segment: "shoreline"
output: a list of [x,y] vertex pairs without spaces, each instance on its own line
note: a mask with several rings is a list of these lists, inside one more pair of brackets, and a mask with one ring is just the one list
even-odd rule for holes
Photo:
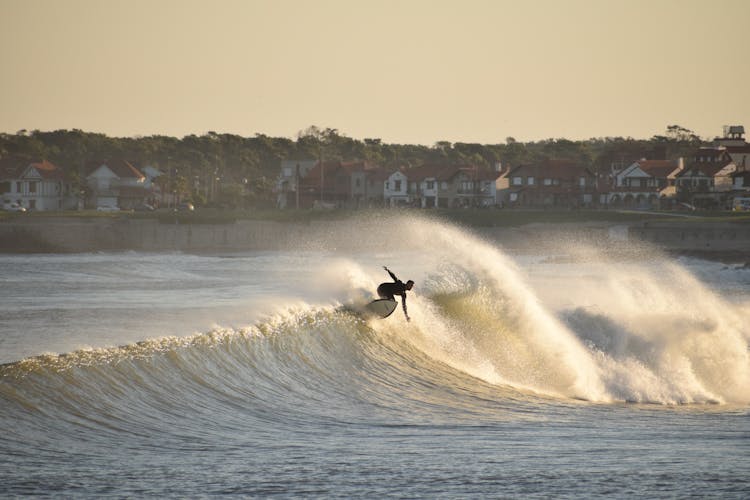
[[[243,251],[270,251],[298,248],[321,247],[321,236],[335,234],[341,220],[283,221],[251,220],[203,224],[181,222],[165,223],[155,219],[121,218],[38,217],[0,221],[0,254],[79,253],[106,251],[180,251],[200,253]],[[655,249],[666,253],[734,263],[750,263],[750,224],[704,221],[687,221],[676,218],[672,220],[624,222],[593,221],[563,222],[535,222],[516,226],[494,227],[460,225],[480,237],[514,251],[556,251],[572,244],[582,243],[614,253]],[[344,244],[355,249],[366,242],[348,241]]]

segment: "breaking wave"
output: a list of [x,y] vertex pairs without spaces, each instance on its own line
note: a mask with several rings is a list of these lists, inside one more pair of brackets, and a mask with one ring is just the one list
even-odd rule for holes
[[[369,248],[400,243],[414,266],[417,285],[408,300],[410,323],[397,311],[389,320],[366,320],[340,306],[365,303],[383,275],[378,263],[363,263],[343,252],[334,267],[319,272],[336,278],[330,291],[335,297],[324,305],[315,302],[287,305],[281,311],[246,328],[221,328],[187,337],[164,337],[119,347],[80,350],[66,354],[39,356],[0,366],[0,399],[16,408],[32,408],[47,414],[64,407],[72,418],[107,411],[106,427],[127,426],[125,413],[136,409],[142,421],[156,414],[179,414],[199,400],[207,415],[222,408],[261,418],[272,413],[291,420],[312,414],[335,420],[341,414],[368,420],[387,413],[424,413],[425,418],[437,418],[435,408],[453,414],[513,412],[529,404],[571,404],[576,400],[667,404],[750,403],[749,311],[741,304],[731,303],[699,281],[679,263],[650,252],[648,260],[613,261],[592,248],[568,246],[564,250],[575,266],[563,277],[540,261],[524,270],[500,248],[465,230],[441,223],[397,215],[383,231],[383,220],[356,220],[343,234],[358,234],[357,243]],[[348,243],[329,236],[310,245],[334,250]],[[222,432],[225,421],[213,431]]]

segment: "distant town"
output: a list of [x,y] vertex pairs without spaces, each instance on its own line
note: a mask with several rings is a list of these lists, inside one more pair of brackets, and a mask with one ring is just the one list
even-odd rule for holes
[[112,139],[79,131],[36,132],[0,135],[0,209],[16,213],[79,210],[113,211],[136,210],[199,210],[204,207],[231,208],[277,208],[282,210],[392,207],[437,208],[492,208],[587,209],[620,208],[650,210],[750,210],[750,148],[742,125],[730,125],[712,141],[703,141],[682,127],[669,127],[668,134],[644,142],[631,139],[604,139],[579,142],[553,140],[521,145],[509,137],[504,144],[492,146],[441,142],[432,147],[384,145],[377,138],[358,141],[341,136],[336,130],[310,128],[295,141],[257,136],[249,139],[211,133],[201,137]]

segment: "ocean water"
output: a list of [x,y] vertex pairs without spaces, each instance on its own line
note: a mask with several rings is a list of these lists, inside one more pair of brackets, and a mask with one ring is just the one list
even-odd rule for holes
[[[576,498],[600,496],[630,498],[750,498],[750,269],[696,259],[667,257],[654,250],[618,256],[565,240],[549,251],[510,252],[461,228],[415,216],[348,220],[299,247],[277,252],[199,255],[176,253],[116,253],[0,256],[0,497],[41,496],[85,498],[238,496],[243,497]],[[370,300],[378,283],[390,280],[382,265],[417,283],[407,301],[411,322],[407,322],[400,308],[386,320],[366,320],[349,310]]]

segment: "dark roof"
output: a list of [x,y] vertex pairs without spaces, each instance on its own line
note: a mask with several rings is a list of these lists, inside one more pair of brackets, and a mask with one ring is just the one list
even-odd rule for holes
[[694,153],[692,162],[686,166],[684,170],[677,174],[677,177],[694,176],[703,176],[714,177],[723,169],[733,162],[726,149],[722,147],[718,148],[704,147],[699,149]]
[[519,176],[526,176],[543,177],[564,179],[577,177],[584,175],[595,177],[594,173],[588,168],[574,161],[568,160],[545,160],[537,163],[521,165],[510,170],[506,175],[508,177]]
[[725,146],[726,150],[730,153],[750,153],[750,144],[744,144],[746,145],[739,146],[735,146],[729,145]]
[[675,160],[640,160],[636,162],[643,171],[652,177],[657,178],[666,178],[679,167],[679,162]]
[[86,168],[87,176],[89,176],[102,166],[106,166],[108,168],[120,178],[144,178],[145,176],[135,167],[128,161],[120,159],[114,160],[94,160],[87,163]]
[[710,177],[714,177],[730,163],[723,162],[704,162],[702,163],[693,163],[687,167],[676,176],[679,177],[698,177],[703,176]]
[[477,180],[495,180],[501,175],[497,172],[488,168],[475,165],[454,165],[426,164],[419,166],[410,168],[404,171],[405,175],[412,181],[420,181],[429,178],[434,178],[439,181],[447,181],[454,177],[460,173],[464,173]]

